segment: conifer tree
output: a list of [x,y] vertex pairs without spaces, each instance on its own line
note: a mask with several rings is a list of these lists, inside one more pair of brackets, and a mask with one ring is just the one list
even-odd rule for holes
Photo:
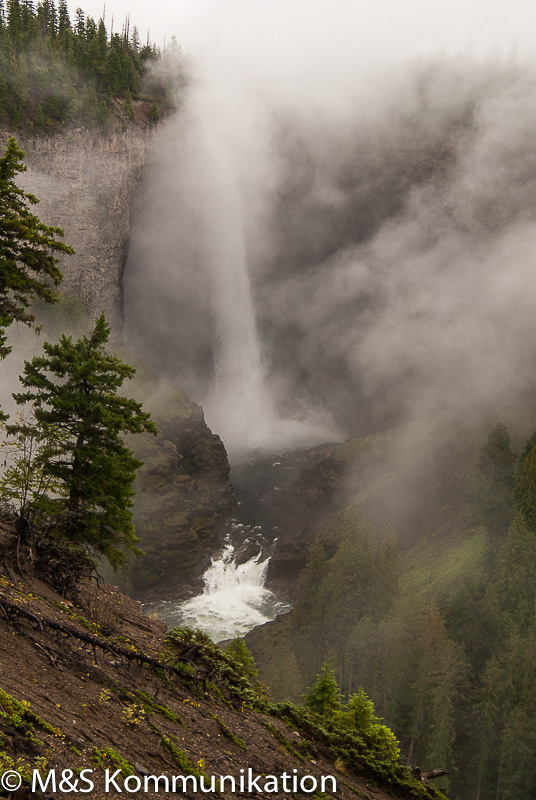
[[[48,511],[57,519],[56,529],[59,535],[91,552],[103,554],[114,567],[124,560],[123,546],[133,550],[136,541],[131,512],[133,485],[137,469],[141,464],[124,441],[123,433],[157,432],[156,426],[138,402],[119,395],[118,390],[125,380],[133,377],[135,370],[104,350],[111,331],[102,313],[97,319],[92,333],[75,341],[63,334],[57,344],[43,343],[44,354],[26,362],[20,380],[26,391],[13,395],[18,404],[32,403],[40,449],[40,461],[44,474],[53,477],[59,486],[57,494],[49,498]],[[25,423],[7,426],[9,434],[22,436],[27,433]]]
[[480,477],[480,496],[482,515],[492,537],[505,534],[513,516],[513,492],[515,484],[515,456],[511,449],[510,436],[506,427],[499,423],[489,435],[481,451],[479,463]]
[[536,444],[530,450],[523,460],[517,483],[515,489],[515,498],[517,507],[523,516],[528,527],[532,533],[536,533]]
[[244,641],[241,637],[237,636],[232,639],[227,648],[227,653],[237,660],[243,669],[245,675],[251,682],[257,678],[258,672],[254,657]]
[[305,696],[305,706],[312,711],[320,715],[326,715],[330,716],[340,709],[340,692],[334,672],[326,662],[322,668],[321,672],[317,675],[314,685]]

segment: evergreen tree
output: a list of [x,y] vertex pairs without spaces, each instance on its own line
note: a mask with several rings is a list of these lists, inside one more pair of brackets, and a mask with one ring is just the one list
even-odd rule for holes
[[148,116],[149,120],[153,123],[158,122],[160,118],[160,114],[158,106],[156,103],[153,103],[150,108],[148,112]]
[[489,597],[496,602],[497,614],[505,620],[509,628],[526,631],[534,622],[536,615],[536,537],[533,530],[529,530],[523,514],[518,514],[510,527],[505,541],[497,558],[496,577],[489,589]]
[[292,630],[296,657],[305,675],[311,678],[321,669],[325,656],[324,604],[321,594],[321,588],[328,572],[326,552],[319,538],[317,536],[310,545],[306,565],[299,578],[299,593],[292,617]]
[[254,657],[244,641],[245,640],[238,636],[231,640],[227,648],[227,653],[237,660],[243,669],[244,674],[250,682],[256,679],[258,672]]
[[22,162],[24,154],[17,145],[12,137],[8,143],[5,155],[0,159],[0,359],[10,351],[5,342],[5,329],[16,320],[33,327],[34,317],[28,310],[32,301],[37,298],[53,303],[58,299],[54,288],[61,282],[62,276],[55,254],[59,252],[74,253],[73,249],[57,239],[63,235],[63,230],[43,224],[30,210],[30,206],[39,203],[35,196],[25,192],[16,185],[15,177],[26,169]]
[[507,428],[503,424],[498,424],[489,435],[481,451],[479,463],[480,477],[480,495],[482,514],[485,523],[491,536],[495,537],[505,534],[513,516],[513,494],[515,483],[515,456],[511,449],[510,438]]
[[456,734],[455,721],[455,705],[460,695],[463,682],[467,674],[467,667],[461,647],[449,638],[441,613],[436,603],[432,600],[424,609],[420,619],[417,643],[419,654],[419,661],[413,689],[415,699],[414,703],[413,730],[415,737],[421,741],[423,746],[419,755],[431,764],[449,764]]
[[382,724],[382,719],[376,716],[374,704],[361,687],[358,692],[351,695],[343,711],[338,714],[338,720],[340,724],[352,727],[362,736],[369,749],[373,751],[381,760],[397,761],[400,755],[398,743],[394,734],[386,725]]
[[326,662],[317,676],[314,684],[305,696],[305,706],[315,713],[324,716],[331,716],[340,709],[340,692],[334,672]]
[[528,528],[536,535],[536,445],[529,450],[522,463],[520,472],[515,489],[515,497],[517,508],[523,516]]
[[[123,433],[157,432],[156,427],[139,403],[117,394],[124,380],[133,377],[135,370],[104,350],[110,330],[102,313],[97,319],[92,333],[75,341],[63,335],[57,344],[44,343],[44,354],[26,363],[20,380],[26,391],[13,395],[18,404],[32,403],[43,472],[57,480],[60,487],[58,494],[49,498],[48,509],[56,518],[58,534],[90,551],[105,555],[114,567],[125,559],[120,547],[133,548],[136,541],[131,512],[133,485],[137,468],[141,465],[124,441]],[[27,432],[27,424],[8,425],[8,433],[21,436]]]

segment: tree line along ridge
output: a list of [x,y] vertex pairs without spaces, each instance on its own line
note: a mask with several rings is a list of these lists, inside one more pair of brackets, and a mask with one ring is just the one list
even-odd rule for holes
[[[78,7],[72,19],[65,0],[41,0],[36,4],[31,0],[0,0],[0,124],[28,135],[52,133],[68,125],[97,126],[105,128],[119,108],[126,121],[134,118],[133,99],[146,100],[149,122],[154,122],[174,106],[171,87],[151,72],[151,67],[160,59],[161,51],[147,38],[143,45],[137,29],[127,18],[120,32],[107,31],[103,18],[97,22]],[[178,50],[176,39],[172,37],[170,50]]]

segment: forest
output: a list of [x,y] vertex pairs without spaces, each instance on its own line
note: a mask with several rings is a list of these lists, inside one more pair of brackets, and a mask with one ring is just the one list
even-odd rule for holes
[[150,103],[149,119],[154,121],[173,104],[172,95],[159,80],[143,84],[149,65],[159,58],[160,50],[148,41],[142,42],[136,27],[125,21],[120,32],[108,32],[102,18],[97,22],[78,8],[72,20],[65,0],[60,0],[57,5],[51,0],[44,0],[35,5],[32,0],[10,0],[0,7],[0,123],[12,130],[19,130],[27,135],[51,133],[67,125],[107,126],[116,102],[129,120],[134,115],[132,99],[142,98]]
[[391,528],[376,530],[355,500],[320,525],[310,548],[291,621],[292,658],[287,657],[288,693],[310,683],[325,663],[332,666],[344,697],[361,688],[374,700],[376,711],[397,734],[404,756],[412,763],[449,767],[451,796],[467,798],[515,798],[532,796],[536,788],[531,767],[535,753],[534,696],[536,625],[536,451],[534,434],[520,452],[514,452],[506,425],[497,424],[477,447],[478,435],[462,443],[459,434],[450,429],[448,444],[438,445],[432,479],[421,477],[420,494],[422,532],[414,520],[393,519],[400,535],[398,542]]

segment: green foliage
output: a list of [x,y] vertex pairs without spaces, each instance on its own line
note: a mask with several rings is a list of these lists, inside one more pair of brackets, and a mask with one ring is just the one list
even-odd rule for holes
[[197,686],[200,678],[204,681],[206,689],[218,694],[233,705],[242,708],[246,706],[261,708],[266,706],[266,691],[257,683],[252,683],[251,664],[245,664],[238,658],[214,644],[208,636],[201,631],[184,628],[174,628],[166,634],[166,643],[171,661],[179,670],[185,663],[184,659],[195,653],[196,663],[195,677],[190,677],[189,671],[184,671],[186,681],[193,689]]
[[[0,440],[0,447],[6,462],[0,482],[0,496],[6,501],[10,501],[21,531],[26,523],[34,526],[46,508],[49,493],[57,494],[61,487],[59,480],[46,472],[45,463],[40,457],[42,453],[34,418],[20,413],[17,416],[17,424],[20,428],[19,432]],[[4,431],[6,425],[0,423]]]
[[202,767],[202,759],[195,765],[191,762],[186,753],[182,750],[169,737],[163,736],[161,738],[161,742],[164,748],[168,750],[174,757],[182,772],[186,775],[191,775],[199,780],[203,777],[207,779],[207,783],[209,783],[207,774],[205,772]]
[[377,753],[382,760],[391,761],[397,761],[400,755],[398,743],[394,734],[388,727],[382,724],[382,720],[375,715],[374,704],[367,696],[362,688],[356,693],[349,696],[347,704],[338,716],[339,723],[350,728],[356,729],[363,737],[369,749]]
[[[343,692],[340,710],[334,714],[300,716],[295,710],[285,718],[314,739],[321,727],[329,738],[331,751],[347,764],[362,763],[364,752],[380,771],[382,742],[376,740],[376,755],[367,733],[372,712],[369,696],[378,712],[375,723],[394,731],[407,762],[427,770],[445,766],[453,797],[486,800],[533,796],[531,765],[536,757],[536,709],[534,698],[536,675],[536,434],[530,437],[519,460],[513,450],[507,428],[497,424],[480,449],[476,440],[449,448],[451,480],[437,484],[435,472],[443,476],[445,454],[442,448],[429,465],[434,492],[423,486],[421,502],[428,526],[420,539],[402,538],[401,572],[395,547],[378,538],[356,506],[349,506],[324,523],[310,549],[293,614],[293,651],[306,678],[326,660],[335,668]],[[348,707],[357,702],[359,723],[350,723]],[[386,749],[393,740],[387,734]]]
[[304,698],[305,706],[313,712],[320,715],[333,715],[340,707],[340,693],[334,671],[330,668],[328,664],[324,664],[321,671],[317,676],[314,684]]
[[520,471],[515,488],[515,499],[517,508],[523,516],[526,523],[533,534],[536,534],[536,444],[528,452],[525,456],[522,462]]
[[258,672],[254,658],[242,637],[237,636],[230,642],[226,650],[227,654],[237,661],[242,665],[245,676],[251,681],[256,679]]
[[10,138],[4,155],[0,161],[0,359],[11,350],[5,345],[5,329],[16,320],[32,326],[35,319],[28,309],[34,299],[39,298],[47,302],[56,302],[57,296],[54,288],[62,281],[62,274],[57,265],[56,253],[74,253],[73,249],[57,239],[63,235],[62,229],[45,225],[31,211],[29,207],[38,203],[37,198],[19,188],[15,181],[17,175],[27,169],[22,162],[25,153],[18,148],[15,139]]
[[479,463],[480,479],[480,495],[481,511],[484,522],[492,536],[504,535],[513,517],[513,494],[515,483],[515,456],[511,448],[510,436],[506,427],[499,423],[489,435],[481,450]]
[[299,751],[289,739],[283,735],[279,729],[274,725],[267,721],[266,720],[263,724],[276,740],[280,744],[290,753],[301,762],[305,762],[305,754]]
[[350,696],[345,704],[341,703],[340,691],[334,672],[325,663],[311,690],[305,697],[305,707],[322,722],[323,726],[344,740],[348,736],[356,736],[353,746],[367,752],[367,757],[374,762],[397,763],[400,755],[398,743],[392,732],[375,713],[374,705],[362,688]]
[[456,703],[460,697],[463,684],[467,674],[467,666],[464,654],[460,645],[450,639],[440,609],[433,600],[423,610],[418,621],[417,634],[417,645],[419,656],[414,685],[412,723],[412,731],[425,745],[420,754],[431,764],[448,763],[452,755],[456,733],[455,722]]
[[158,122],[160,118],[160,112],[157,104],[153,103],[150,108],[148,112],[148,117],[151,122],[154,123]]
[[495,579],[489,588],[489,596],[496,604],[497,614],[502,616],[510,628],[524,631],[534,624],[536,613],[536,535],[527,525],[525,516],[520,513],[514,519],[497,558]]
[[[97,319],[92,333],[73,342],[71,337],[62,336],[57,344],[43,343],[44,355],[25,363],[24,371],[20,379],[25,391],[13,396],[18,404],[32,403],[35,423],[30,426],[24,421],[6,427],[9,433],[20,441],[33,434],[37,437],[38,451],[34,459],[44,475],[54,480],[55,494],[47,496],[46,507],[41,499],[41,512],[55,519],[55,534],[92,552],[104,555],[116,567],[124,558],[122,547],[133,549],[136,541],[131,512],[134,478],[140,464],[124,441],[123,433],[157,432],[156,427],[139,402],[120,396],[118,391],[125,379],[133,377],[134,369],[105,351],[110,330],[102,313]],[[11,488],[17,489],[16,481]]]
[[212,715],[212,717],[216,722],[222,734],[228,739],[245,751],[247,750],[247,746],[243,739],[239,737],[227,726],[225,722],[215,715]]
[[100,752],[97,748],[93,748],[92,753],[92,759],[97,766],[103,770],[109,766],[114,767],[121,770],[122,775],[125,777],[135,774],[134,768],[131,764],[112,748],[109,747]]
[[536,678],[536,637],[533,630],[526,633],[513,633],[504,644],[500,651],[489,660],[482,677],[479,704],[478,736],[479,770],[484,778],[491,777],[490,788],[499,786],[500,798],[533,797],[535,787],[532,766],[536,757],[536,730],[534,723],[536,708],[534,689]]
[[[67,124],[104,125],[110,115],[109,97],[137,96],[151,64],[161,56],[157,48],[149,44],[141,48],[136,28],[131,34],[128,21],[121,32],[108,36],[103,20],[96,22],[77,8],[75,23],[71,22],[65,0],[59,0],[57,8],[51,0],[40,0],[35,8],[33,3],[25,2],[22,7],[14,0],[10,4],[5,23],[0,25],[0,122],[12,128],[23,128],[30,134],[48,134]],[[152,74],[149,98],[165,110],[169,108],[168,87]]]
[[[348,637],[353,627],[362,616],[378,620],[388,611],[398,592],[398,551],[392,532],[388,527],[382,536],[377,536],[373,527],[354,503],[333,517],[327,526],[321,530],[310,549],[307,564],[300,580],[300,589],[294,612],[294,634],[296,638],[296,655],[303,673],[309,678],[318,671],[325,660],[330,660],[342,668],[342,686],[349,686],[349,677],[346,673]],[[335,545],[335,554],[327,560],[327,547],[332,550]]]
[[54,736],[59,736],[64,737],[58,729],[53,727],[34,712],[32,710],[29,703],[25,701],[20,702],[0,688],[0,719],[12,726],[24,736],[35,744],[43,744],[35,736],[35,728],[39,729]]

